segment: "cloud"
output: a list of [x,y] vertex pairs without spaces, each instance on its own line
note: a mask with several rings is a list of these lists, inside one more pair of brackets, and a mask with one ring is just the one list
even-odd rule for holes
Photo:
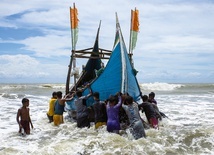
[[[125,41],[128,49],[129,42],[130,10],[136,7],[140,12],[140,31],[138,35],[137,45],[134,51],[134,61],[136,69],[139,70],[138,76],[140,80],[167,81],[184,81],[185,77],[189,81],[193,78],[200,79],[205,78],[212,79],[213,74],[214,44],[213,30],[214,32],[213,22],[214,4],[209,1],[181,1],[183,0],[173,1],[166,0],[160,1],[156,0],[132,1],[125,1],[121,0],[115,1],[100,1],[98,4],[96,0],[86,1],[80,0],[75,3],[79,13],[79,35],[77,45],[77,49],[81,49],[88,48],[93,46],[98,26],[100,19],[102,22],[100,32],[100,47],[111,50],[113,46],[115,31],[115,12],[117,12]],[[14,49],[14,56],[4,55],[0,56],[0,64],[5,67],[0,69],[0,74],[3,77],[29,77],[44,77],[48,79],[53,73],[52,69],[60,73],[59,78],[63,79],[66,75],[67,67],[65,60],[69,62],[71,46],[71,38],[69,12],[69,7],[73,5],[71,1],[49,0],[45,1],[41,0],[33,1],[26,0],[18,1],[15,3],[11,0],[2,0],[0,7],[0,30],[3,34],[2,27],[8,29],[8,33],[1,36],[0,43],[2,44],[6,43],[10,45],[19,44],[19,49]],[[15,34],[21,34],[21,29],[28,29],[29,34],[19,38],[15,37]],[[33,73],[26,66],[30,66],[37,72]],[[20,61],[24,58],[31,61],[29,63]],[[16,51],[24,51],[26,55],[21,55]],[[10,29],[19,32],[12,35]],[[38,34],[32,33],[35,29]],[[18,74],[14,69],[21,71]],[[96,6],[95,10],[92,6]],[[6,68],[9,67],[9,72]],[[5,40],[4,35],[7,36]]]
[[69,47],[70,41],[69,43],[69,38],[65,37],[67,36],[48,35],[46,36],[31,37],[24,40],[18,42],[24,44],[25,46],[23,49],[31,51],[34,51],[36,56],[44,57],[57,56],[65,55],[67,56],[70,52]]
[[142,71],[142,72],[140,76],[142,77],[140,79],[138,74],[138,78],[140,82],[140,83],[147,82],[164,82],[166,81],[170,83],[177,83],[178,80],[181,84],[183,82],[186,83],[186,82],[193,83],[201,82],[204,83],[208,83],[212,80],[214,76],[213,72],[211,73],[205,74],[198,72],[184,72],[173,70],[157,70],[159,71],[154,71],[148,72]]
[[[18,80],[18,79],[23,82],[32,81],[32,82],[36,80],[47,81],[42,79],[46,78],[48,81],[48,79],[52,79],[52,78],[54,74],[55,81],[63,74],[65,79],[66,71],[66,67],[58,64],[42,64],[37,60],[34,58],[27,55],[0,55],[0,64],[1,66],[0,71],[0,75],[1,79],[11,79]],[[57,74],[56,72],[57,69]]]
[[1,55],[0,58],[0,63],[1,67],[0,71],[1,77],[9,78],[13,77],[11,78],[18,77],[16,78],[29,77],[34,77],[47,76],[48,74],[39,70],[38,71],[39,63],[37,60],[26,55]]
[[214,38],[205,38],[205,37],[190,35],[192,36],[178,36],[180,35],[173,36],[167,35],[169,36],[165,36],[159,37],[157,42],[153,42],[147,43],[143,46],[140,48],[144,51],[148,51],[152,52],[161,53],[169,51],[172,52],[172,51],[181,53],[185,54],[188,50],[188,54],[191,53],[196,53],[204,51],[209,52],[213,52],[214,46]]

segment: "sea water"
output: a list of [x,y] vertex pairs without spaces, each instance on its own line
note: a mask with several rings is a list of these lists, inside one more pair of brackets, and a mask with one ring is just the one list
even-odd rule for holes
[[[48,107],[48,103],[51,97],[52,91],[65,91],[65,84],[0,84],[0,155],[26,155],[30,154],[35,155],[56,155],[60,154],[79,155],[162,155],[210,155],[214,154],[214,84],[179,84],[157,83],[140,84],[143,94],[148,94],[152,91],[156,93],[156,98],[160,111],[164,112],[169,117],[163,119],[160,123],[159,130],[151,129],[145,130],[147,137],[136,140],[134,140],[128,130],[121,133],[120,135],[107,132],[105,126],[95,131],[93,123],[91,128],[86,128],[80,129],[76,127],[76,122],[65,118],[65,123],[57,127],[48,122],[46,114]],[[34,127],[31,131],[31,135],[21,136],[18,132],[18,125],[16,121],[16,117],[17,111],[22,105],[21,101],[24,96],[30,99],[30,114]],[[139,114],[145,119],[145,113]],[[66,111],[63,117],[67,117]]]

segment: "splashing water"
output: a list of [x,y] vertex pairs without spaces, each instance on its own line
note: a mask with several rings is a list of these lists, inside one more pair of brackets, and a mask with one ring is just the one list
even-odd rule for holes
[[[64,154],[79,155],[84,154],[89,155],[101,155],[99,154],[111,155],[115,154],[122,155],[126,154],[147,155],[151,154],[158,155],[177,155],[184,154],[209,155],[214,154],[214,117],[213,113],[214,111],[213,100],[214,94],[213,90],[214,86],[200,85],[173,84],[160,83],[142,84],[142,92],[147,94],[151,91],[155,91],[159,109],[167,115],[169,119],[164,118],[160,124],[160,130],[148,129],[146,132],[147,138],[143,138],[134,140],[128,130],[119,135],[107,132],[105,126],[96,131],[92,122],[92,128],[86,128],[80,129],[76,127],[76,123],[65,119],[65,123],[57,127],[48,122],[46,115],[49,100],[53,91],[64,90],[64,85],[57,85],[51,84],[45,87],[41,84],[21,85],[0,85],[0,104],[1,108],[0,117],[1,121],[0,126],[0,154],[4,155],[23,154]],[[16,122],[16,114],[19,107],[21,107],[21,99],[27,96],[30,100],[30,110],[31,118],[35,128],[31,130],[31,134],[24,137],[18,134],[18,126]],[[146,120],[144,113],[140,113],[142,117]],[[195,91],[196,88],[202,91]],[[64,113],[65,118],[68,114]]]

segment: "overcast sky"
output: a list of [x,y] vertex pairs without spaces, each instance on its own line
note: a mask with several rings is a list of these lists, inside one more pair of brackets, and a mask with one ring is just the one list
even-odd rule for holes
[[[160,82],[173,83],[214,83],[214,0],[107,0],[103,1],[95,0],[80,0],[76,1],[66,0],[21,0],[17,1],[11,0],[0,0],[0,83],[65,83],[66,79],[70,56],[71,44],[71,37],[69,7],[75,4],[79,14],[79,35],[77,45],[77,49],[81,49],[88,48],[93,46],[100,19],[102,21],[99,46],[106,49],[112,50],[115,34],[115,12],[117,12],[125,41],[128,49],[129,44],[130,16],[131,9],[137,8],[139,11],[140,31],[138,35],[137,45],[134,51],[134,61],[135,67],[139,72],[137,76],[139,83],[146,83]],[[78,61],[77,66],[81,67],[82,63]]]

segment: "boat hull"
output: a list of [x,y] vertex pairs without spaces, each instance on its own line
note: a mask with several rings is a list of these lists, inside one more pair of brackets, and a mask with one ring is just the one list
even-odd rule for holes
[[[115,95],[117,92],[126,93],[133,97],[135,102],[140,103],[141,101],[141,96],[140,98],[141,93],[137,79],[135,74],[134,69],[130,61],[129,55],[128,55],[126,46],[125,45],[122,34],[119,24],[117,24],[117,29],[116,33],[114,46],[109,60],[102,74],[95,78],[90,84],[90,86],[93,92],[99,92],[100,94],[100,100],[106,100],[108,99],[110,95]],[[75,110],[75,107],[73,99],[72,101],[67,102],[67,109],[71,109]],[[87,106],[89,106],[93,105],[94,101],[92,97],[90,97],[87,101]],[[88,87],[83,90],[83,95],[88,95],[89,93]]]

